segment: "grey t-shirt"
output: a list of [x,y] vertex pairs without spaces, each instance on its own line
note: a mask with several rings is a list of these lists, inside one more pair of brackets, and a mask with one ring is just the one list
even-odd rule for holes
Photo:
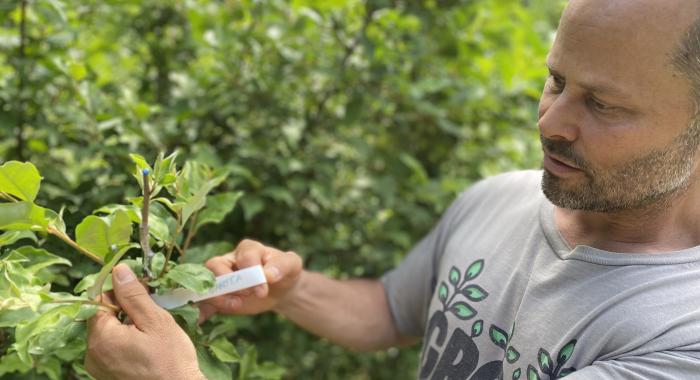
[[409,254],[402,264],[382,278],[396,326],[403,334],[423,337],[423,347],[418,377],[422,379],[556,379],[567,375],[567,380],[644,379],[700,379],[700,247],[680,251],[654,254],[613,253],[586,246],[569,247],[555,227],[553,217],[554,207],[541,192],[541,170],[509,173],[481,181],[462,194],[444,215],[438,225]]

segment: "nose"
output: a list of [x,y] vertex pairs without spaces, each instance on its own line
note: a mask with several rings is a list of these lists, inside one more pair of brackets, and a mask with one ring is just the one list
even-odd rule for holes
[[538,127],[542,136],[551,140],[564,140],[572,142],[576,140],[579,136],[580,131],[577,120],[580,119],[580,113],[585,111],[576,108],[576,104],[566,91],[560,94],[543,94],[540,102]]

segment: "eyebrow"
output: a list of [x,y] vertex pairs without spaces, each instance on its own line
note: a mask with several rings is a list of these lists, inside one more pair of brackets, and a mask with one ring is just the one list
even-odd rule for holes
[[[592,93],[609,94],[615,96],[627,99],[631,98],[630,94],[618,87],[613,84],[597,83],[582,83],[578,82],[577,85],[583,88]],[[547,64],[549,72],[552,76],[560,78],[565,79],[565,76],[552,67],[551,65]]]

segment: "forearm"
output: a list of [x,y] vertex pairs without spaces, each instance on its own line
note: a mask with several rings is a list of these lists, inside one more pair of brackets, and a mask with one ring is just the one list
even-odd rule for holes
[[416,338],[400,336],[394,325],[382,283],[376,280],[355,279],[342,281],[328,278],[318,273],[304,271],[298,283],[282,303],[278,304],[275,310],[309,332],[328,339],[337,344],[357,350],[368,351],[384,349],[393,346],[416,343]]

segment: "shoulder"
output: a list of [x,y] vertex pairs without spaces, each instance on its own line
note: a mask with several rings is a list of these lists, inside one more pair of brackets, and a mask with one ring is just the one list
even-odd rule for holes
[[538,208],[544,196],[541,189],[542,171],[533,170],[517,171],[501,174],[481,180],[464,190],[448,209],[445,216],[449,225],[459,224],[466,218],[488,218],[496,216],[508,217],[513,216],[521,212],[525,215],[533,215]]
[[487,202],[493,205],[521,201],[539,199],[543,196],[541,189],[542,170],[526,170],[520,171],[508,172],[484,179],[476,183],[464,191],[458,198],[457,203],[467,204],[472,203],[477,203],[481,204]]

